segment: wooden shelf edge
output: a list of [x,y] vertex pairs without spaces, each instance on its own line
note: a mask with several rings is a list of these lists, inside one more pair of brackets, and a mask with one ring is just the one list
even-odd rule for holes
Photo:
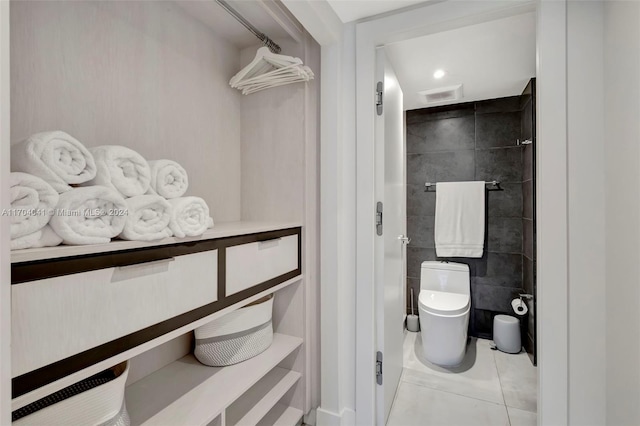
[[126,393],[126,403],[133,425],[161,425],[178,424],[205,425],[221,413],[284,359],[298,348],[304,341],[300,338],[276,333],[271,346],[261,354],[244,362],[226,367],[209,367],[199,364],[191,354],[180,359],[128,387]]
[[181,238],[171,237],[151,242],[115,240],[107,244],[85,245],[74,246],[70,245],[62,245],[50,247],[16,250],[11,252],[11,264],[79,256],[106,253],[144,248],[151,248],[180,243],[185,243],[231,237],[264,232],[300,227],[303,225],[297,222],[241,222],[225,222],[217,223],[213,228],[206,231],[202,236]]

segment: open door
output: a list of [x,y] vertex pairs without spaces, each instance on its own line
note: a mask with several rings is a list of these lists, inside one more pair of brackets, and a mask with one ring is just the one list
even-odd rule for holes
[[375,293],[376,345],[378,353],[378,373],[376,391],[376,410],[377,424],[382,426],[386,423],[401,376],[403,359],[404,320],[406,315],[405,277],[406,271],[405,250],[406,236],[406,193],[405,164],[406,164],[403,109],[403,95],[395,73],[388,61],[383,48],[378,48],[377,53],[376,77],[378,94],[376,104],[375,153],[375,189],[377,204],[378,223],[375,242]]

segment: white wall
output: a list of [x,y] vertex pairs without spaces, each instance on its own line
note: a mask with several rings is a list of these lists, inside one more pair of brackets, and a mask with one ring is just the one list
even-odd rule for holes
[[88,146],[108,144],[125,145],[138,151],[148,159],[169,158],[180,162],[191,176],[188,195],[199,195],[207,201],[215,221],[240,220],[240,95],[228,86],[228,80],[239,68],[239,51],[171,2],[112,2],[21,1],[11,3],[11,32],[12,44],[11,67],[11,142],[15,143],[35,132],[57,129],[66,131]]
[[599,1],[568,1],[567,6],[567,137],[568,196],[567,203],[569,219],[568,224],[569,271],[568,298],[569,330],[568,372],[569,390],[569,425],[606,425],[606,366],[605,362],[607,347],[604,343],[606,332],[605,291],[605,206],[604,121],[603,3]]
[[[259,92],[246,96],[242,95],[241,104],[241,153],[242,173],[241,177],[242,199],[242,220],[280,220],[301,221],[304,215],[305,137],[305,111],[304,106],[305,84],[297,83]],[[304,53],[304,46],[291,42],[284,43],[280,40],[276,40],[287,55],[302,57]],[[247,64],[255,58],[256,47],[250,47],[242,50],[241,67]],[[317,81],[312,81],[309,85],[317,85]]]
[[[9,223],[9,216],[0,217],[0,241],[6,242],[0,245],[0,424],[9,424],[11,417],[11,379],[10,347],[11,337],[10,314],[11,309],[10,296],[10,261],[9,244],[5,243],[10,240]],[[7,188],[9,184],[9,157],[10,135],[10,74],[9,54],[10,46],[9,39],[10,33],[9,24],[10,20],[9,11],[10,5],[8,1],[0,2],[0,188]],[[9,191],[0,190],[0,205],[3,209],[9,205]]]
[[[606,196],[606,315],[606,367],[607,425],[635,425],[640,424],[640,208],[640,113],[640,2],[606,1],[604,6],[605,88]],[[595,345],[605,345],[605,340],[594,335]]]

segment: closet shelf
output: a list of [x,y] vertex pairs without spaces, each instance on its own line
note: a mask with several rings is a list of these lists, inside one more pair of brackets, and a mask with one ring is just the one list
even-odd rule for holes
[[287,406],[283,404],[278,404],[256,425],[261,426],[295,426],[302,419],[303,415],[302,411],[293,407]]
[[[279,369],[271,375],[266,375],[302,344],[303,339],[276,333],[271,346],[263,353],[247,361],[227,367],[208,367],[201,364],[190,354],[172,363],[126,388],[126,402],[132,425],[172,425],[177,424],[206,425],[244,394],[248,390],[266,376],[276,379]],[[285,375],[277,385],[279,391],[273,393],[269,392],[260,400],[260,404],[268,405],[268,400],[274,398],[289,382],[293,377]],[[280,384],[284,379],[286,383]]]
[[19,250],[11,251],[11,263],[18,263],[60,258],[80,256],[121,251],[144,248],[156,247],[173,244],[207,240],[258,233],[302,226],[300,222],[240,222],[226,222],[216,223],[214,228],[207,230],[203,235],[195,237],[179,238],[172,237],[152,242],[115,240],[107,244],[86,245],[78,246],[62,246]]
[[300,379],[301,374],[297,372],[278,367],[275,367],[257,383],[228,408],[225,415],[227,426],[256,425],[278,402],[296,383]]

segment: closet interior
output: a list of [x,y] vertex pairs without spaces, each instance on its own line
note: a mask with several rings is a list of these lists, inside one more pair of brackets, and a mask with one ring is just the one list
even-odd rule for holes
[[[231,1],[226,2],[281,47],[283,55],[299,58],[315,77],[246,94],[229,85],[232,77],[254,60],[262,43],[215,1],[10,1],[11,145],[41,131],[64,130],[88,146],[125,145],[148,159],[173,158],[189,172],[189,192],[206,200],[216,225],[200,237],[168,238],[159,242],[115,241],[105,244],[27,249],[12,251],[12,412],[126,360],[130,361],[124,400],[133,425],[203,425],[296,424],[319,403],[318,199],[320,47],[278,0],[261,0],[253,2]],[[273,341],[267,350],[246,361],[225,367],[206,367],[193,358],[193,329],[273,293]]]

